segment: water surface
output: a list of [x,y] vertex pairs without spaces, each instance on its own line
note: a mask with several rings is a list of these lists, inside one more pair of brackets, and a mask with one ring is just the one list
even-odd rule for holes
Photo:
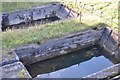
[[39,62],[29,65],[26,66],[28,70],[32,77],[37,77],[37,76],[41,78],[79,78],[84,77],[88,75],[96,72],[109,67],[113,65],[114,64],[110,61],[111,59],[107,56],[102,54],[106,54],[103,50],[98,47],[92,46],[94,47],[83,49],[85,50],[77,51],[76,52],[61,56],[57,57],[53,59],[50,59],[45,61]]

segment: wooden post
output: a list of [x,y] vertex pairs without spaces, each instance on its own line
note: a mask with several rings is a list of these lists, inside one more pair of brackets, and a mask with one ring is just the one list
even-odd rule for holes
[[80,12],[80,24],[81,22],[82,12]]
[[67,17],[67,19],[70,14],[71,13],[71,9],[70,9],[68,14]]
[[102,22],[102,16],[103,12],[102,11],[100,16],[101,20],[101,24]]
[[112,17],[111,20],[111,25],[112,27],[114,17]]
[[84,4],[83,9],[85,8],[86,4]]
[[102,13],[101,11],[101,19],[102,17],[103,11]]
[[93,6],[95,5],[91,5],[92,8],[91,13],[92,15],[94,8]]
[[77,0],[75,0],[75,7],[77,3]]
[[78,12],[77,16],[78,18],[80,14]]

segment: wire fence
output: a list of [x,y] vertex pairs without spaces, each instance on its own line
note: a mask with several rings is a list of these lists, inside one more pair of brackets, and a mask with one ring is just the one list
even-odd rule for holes
[[[102,4],[98,3],[88,4],[81,2],[80,2],[76,0],[73,2],[69,2],[68,0],[68,2],[64,0],[62,0],[61,3],[64,4],[64,5],[69,7],[74,11],[80,16],[80,21],[82,22],[81,18],[84,16],[80,15],[83,13],[88,15],[92,15],[96,16],[100,18],[100,23],[106,23],[110,25],[108,26],[111,26],[118,25],[117,21],[117,17],[118,17],[117,11],[114,11],[111,7],[109,13],[111,14],[106,13],[105,7],[106,8],[113,4],[114,3],[108,2],[104,2],[104,4],[100,3]],[[113,28],[117,28],[119,27],[115,27]]]

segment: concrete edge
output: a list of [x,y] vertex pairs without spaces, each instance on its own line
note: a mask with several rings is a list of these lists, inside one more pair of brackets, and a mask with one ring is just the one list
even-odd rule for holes
[[31,78],[30,74],[29,73],[22,63],[20,62],[16,62],[12,64],[3,65],[5,66],[0,67],[2,70],[2,76],[3,80],[5,78]]
[[116,75],[120,73],[120,63],[118,64],[117,64],[107,68],[108,69],[104,69],[100,71],[89,75],[83,78],[107,78],[111,77],[110,78],[115,76],[113,75]]

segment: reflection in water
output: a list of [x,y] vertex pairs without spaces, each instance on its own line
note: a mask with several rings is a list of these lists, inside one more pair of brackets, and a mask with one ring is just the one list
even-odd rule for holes
[[45,78],[80,78],[88,75],[92,73],[94,73],[103,69],[111,66],[112,65],[114,64],[108,60],[105,55],[103,57],[103,54],[105,54],[103,50],[102,50],[98,47],[92,46],[94,47],[89,48],[79,51],[69,54],[62,56],[57,57],[53,59],[51,59],[44,61],[35,63],[30,65],[26,65],[26,67],[31,75],[33,77],[40,76],[38,77]]

